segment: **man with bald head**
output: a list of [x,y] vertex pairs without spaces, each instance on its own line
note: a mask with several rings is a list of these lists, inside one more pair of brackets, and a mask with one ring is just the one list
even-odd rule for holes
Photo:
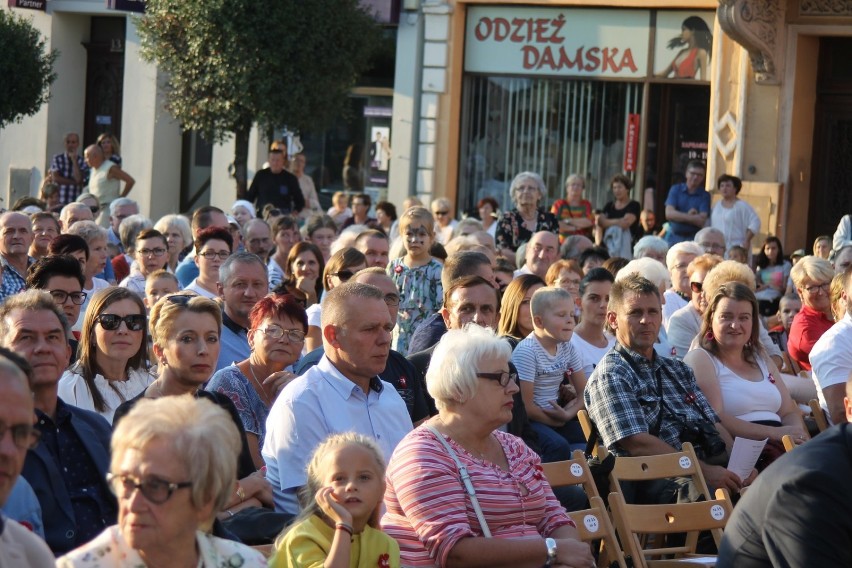
[[67,232],[73,224],[79,221],[95,221],[90,207],[82,203],[74,202],[63,207],[60,213],[59,221],[62,232]]
[[559,257],[559,243],[557,235],[549,231],[540,231],[535,233],[526,245],[525,254],[525,262],[524,266],[515,272],[515,276],[526,274],[534,274],[544,279],[548,269]]
[[[0,501],[0,507],[5,506],[20,474],[29,449],[34,446],[38,438],[34,431],[34,404],[29,379],[19,367],[4,355],[0,353],[0,433]],[[23,526],[5,517],[0,512],[0,566],[31,567],[43,567],[52,566],[55,560],[49,548],[44,542]]]
[[261,219],[254,218],[246,222],[243,228],[244,235],[243,240],[247,251],[258,256],[263,260],[264,264],[268,263],[270,253],[274,245],[271,230],[267,222]]
[[[113,200],[127,196],[135,184],[135,180],[120,167],[110,160],[106,159],[100,146],[95,144],[87,147],[84,153],[85,159],[91,170],[88,188],[89,192],[97,197],[101,206],[101,212],[97,220],[98,224],[104,227],[109,227],[109,206]],[[121,181],[126,185],[121,190]]]
[[26,283],[27,268],[34,260],[28,254],[33,238],[32,228],[30,220],[26,215],[16,212],[6,212],[0,216],[0,265],[2,265],[2,280],[0,280],[0,301],[25,289]]

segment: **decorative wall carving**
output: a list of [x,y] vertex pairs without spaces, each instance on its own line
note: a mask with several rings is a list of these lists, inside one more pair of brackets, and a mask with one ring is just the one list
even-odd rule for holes
[[800,0],[799,5],[799,14],[803,16],[834,17],[847,17],[852,16],[852,2],[849,0]]
[[[754,70],[756,83],[764,84],[778,84],[783,74],[783,59],[785,44],[785,14],[786,0],[719,0],[720,5],[717,14],[721,28],[733,39],[747,50]],[[825,3],[831,0],[821,0]]]

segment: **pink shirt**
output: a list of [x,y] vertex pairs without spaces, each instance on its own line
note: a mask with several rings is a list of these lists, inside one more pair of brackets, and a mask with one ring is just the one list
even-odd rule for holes
[[[483,535],[475,512],[460,480],[457,466],[445,449],[429,430],[421,426],[408,434],[395,450],[387,470],[385,500],[386,512],[382,519],[382,530],[399,543],[402,564],[406,566],[445,566],[451,550],[460,539]],[[518,438],[496,430],[494,434],[504,450],[509,466],[508,472],[469,453],[451,439],[447,439],[469,472],[488,526],[494,538],[545,537],[562,525],[574,525],[556,498],[543,475],[539,457]]]

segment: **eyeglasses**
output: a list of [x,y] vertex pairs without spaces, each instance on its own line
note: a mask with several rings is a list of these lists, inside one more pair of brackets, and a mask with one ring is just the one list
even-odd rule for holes
[[352,278],[354,272],[347,270],[341,270],[330,274],[330,276],[335,276],[342,281],[345,282]]
[[716,243],[703,242],[698,244],[706,251],[723,251],[724,253],[725,248],[723,245]]
[[383,299],[386,305],[393,307],[399,305],[400,301],[400,297],[395,294],[386,294]]
[[513,382],[517,380],[517,374],[505,371],[498,373],[485,373],[477,372],[476,377],[483,378],[489,380],[497,381],[500,385],[500,386],[505,388],[511,381]]
[[445,216],[449,214],[449,211],[436,211],[433,213],[437,216]]
[[165,299],[171,303],[182,306],[186,306],[191,300],[197,296],[193,295],[181,294],[173,294],[165,297]]
[[166,252],[166,248],[156,248],[154,249],[142,249],[138,251],[138,252],[145,257],[153,256],[154,257],[159,257],[163,256]]
[[280,209],[270,209],[267,213],[267,218],[271,217],[275,217],[283,215],[283,214]]
[[815,294],[821,291],[828,294],[830,287],[830,282],[821,284],[806,286],[803,288],[810,294]]
[[230,256],[231,252],[222,251],[216,252],[218,251],[205,251],[198,254],[208,260],[213,260],[214,258],[218,258],[221,260],[226,260]]
[[8,430],[11,434],[13,442],[19,449],[24,450],[32,449],[36,447],[41,436],[41,432],[33,427],[31,424],[21,424],[8,427],[4,424],[0,423],[0,440],[1,442]]
[[264,329],[260,329],[266,336],[272,339],[279,340],[283,338],[286,333],[289,340],[294,343],[302,343],[305,339],[305,334],[303,331],[294,329],[286,330],[279,326],[275,325],[269,325]]
[[95,319],[106,331],[114,331],[118,329],[123,321],[129,331],[140,331],[144,328],[146,321],[146,316],[139,314],[128,315],[123,317],[115,314],[99,314]]
[[192,482],[188,481],[176,483],[163,480],[156,477],[148,477],[141,479],[135,477],[128,474],[113,474],[111,473],[107,475],[107,480],[116,496],[122,498],[128,498],[132,494],[134,490],[139,490],[146,499],[155,504],[162,504],[166,502],[176,490],[192,487]]
[[64,304],[69,297],[74,305],[82,305],[85,301],[87,297],[87,293],[81,292],[75,292],[69,293],[62,290],[49,290],[49,293],[57,304]]
[[698,293],[702,292],[703,288],[703,283],[697,282],[690,282],[690,286],[693,292]]
[[89,206],[90,209],[93,215],[99,214],[100,208],[101,207],[92,205],[93,206]]

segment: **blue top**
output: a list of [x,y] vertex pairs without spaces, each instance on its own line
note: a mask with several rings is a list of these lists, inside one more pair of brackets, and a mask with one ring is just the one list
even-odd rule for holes
[[178,279],[181,289],[185,288],[187,286],[199,276],[199,268],[195,263],[194,256],[187,255],[178,265],[175,270],[175,275]]
[[32,532],[44,539],[44,530],[41,507],[34,491],[32,487],[23,476],[19,476],[16,481],[5,503],[0,510],[8,517],[24,525],[32,530]]
[[[700,187],[690,194],[687,190],[687,183],[680,183],[673,186],[670,190],[665,203],[665,207],[672,206],[679,212],[686,213],[692,209],[696,210],[700,213],[706,213],[709,219],[711,200],[710,194],[704,188]],[[669,220],[671,231],[666,232],[666,239],[670,246],[679,242],[691,240],[701,228],[691,224]]]
[[240,419],[246,432],[254,434],[258,437],[259,447],[263,446],[266,430],[266,421],[269,409],[250,383],[250,379],[243,374],[236,365],[231,365],[217,371],[206,385],[205,390],[222,394],[228,397],[234,404]]

